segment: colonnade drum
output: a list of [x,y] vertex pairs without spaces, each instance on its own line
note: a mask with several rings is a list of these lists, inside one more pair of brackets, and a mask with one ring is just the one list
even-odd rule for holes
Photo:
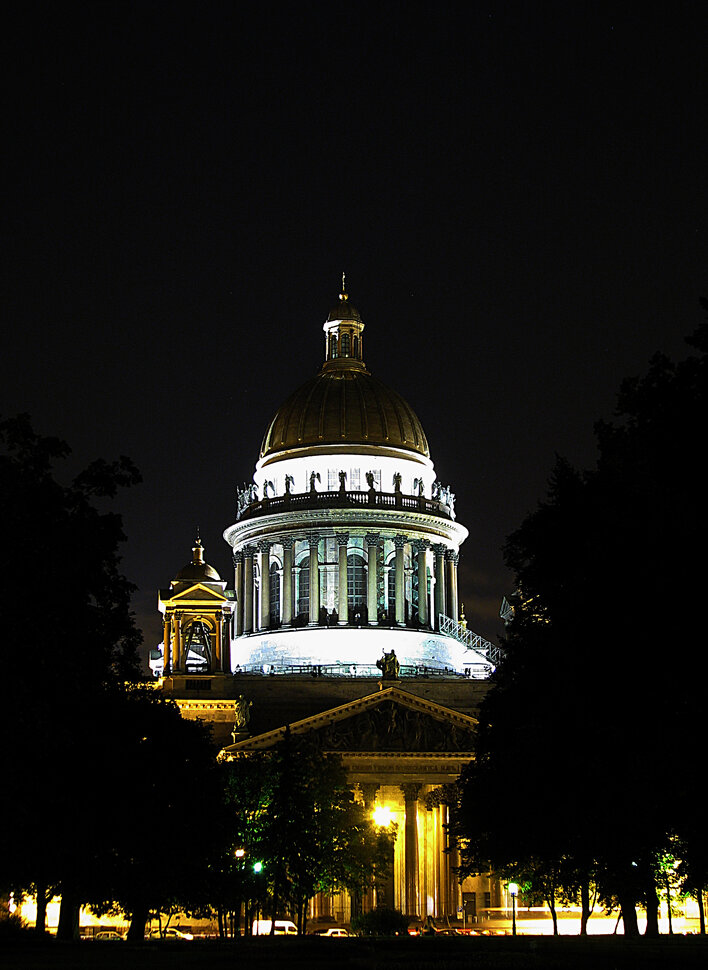
[[457,569],[459,554],[439,543],[398,533],[388,536],[372,532],[338,532],[332,535],[309,534],[304,538],[285,536],[272,540],[264,539],[233,553],[237,597],[236,636],[272,629],[311,626],[391,626],[436,629],[441,614],[458,615]]

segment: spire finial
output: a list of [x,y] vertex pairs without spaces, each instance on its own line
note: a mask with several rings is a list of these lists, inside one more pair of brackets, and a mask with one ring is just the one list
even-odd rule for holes
[[342,276],[342,291],[340,294],[340,300],[345,301],[348,299],[348,295],[346,291],[346,275],[343,271]]
[[201,540],[199,527],[196,528],[196,540],[193,549],[193,564],[202,563],[203,561],[203,548]]

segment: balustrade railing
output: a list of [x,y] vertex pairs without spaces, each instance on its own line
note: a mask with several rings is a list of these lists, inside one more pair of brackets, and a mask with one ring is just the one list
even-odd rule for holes
[[493,644],[446,615],[439,613],[439,631],[452,637],[469,648],[479,653],[496,666],[501,657],[501,651],[499,647]]
[[[342,677],[381,678],[381,670],[372,664],[308,664],[263,663],[240,666],[235,673],[264,676],[300,675],[314,678],[323,677]],[[466,670],[462,675],[452,668],[436,667],[420,664],[402,664],[399,673],[400,679],[417,678],[465,677],[467,679],[484,679],[489,675],[487,670]]]
[[283,495],[269,496],[240,507],[237,511],[237,521],[274,513],[317,508],[342,508],[356,506],[416,511],[449,519],[455,518],[450,505],[445,501],[417,495],[406,495],[401,492],[391,493],[371,489],[367,490],[310,491],[302,493],[287,492]]

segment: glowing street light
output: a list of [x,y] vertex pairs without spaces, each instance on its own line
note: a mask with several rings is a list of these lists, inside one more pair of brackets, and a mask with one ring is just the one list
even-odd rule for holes
[[516,900],[519,888],[517,884],[513,883],[508,883],[508,891],[512,898],[512,935],[516,936]]
[[385,806],[377,805],[373,812],[373,820],[377,826],[386,828],[392,823],[392,814],[391,809]]

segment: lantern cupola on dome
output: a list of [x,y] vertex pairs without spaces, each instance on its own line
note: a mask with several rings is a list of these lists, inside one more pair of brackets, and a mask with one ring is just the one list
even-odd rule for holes
[[323,370],[357,369],[367,372],[363,361],[363,336],[364,324],[359,313],[349,301],[349,296],[346,290],[346,275],[342,273],[342,287],[338,303],[330,312],[323,326],[326,337],[325,354],[325,365]]
[[191,583],[203,581],[212,582],[221,582],[221,578],[218,572],[210,565],[204,561],[204,548],[198,534],[192,550],[192,560],[179,571],[174,582],[191,582]]

